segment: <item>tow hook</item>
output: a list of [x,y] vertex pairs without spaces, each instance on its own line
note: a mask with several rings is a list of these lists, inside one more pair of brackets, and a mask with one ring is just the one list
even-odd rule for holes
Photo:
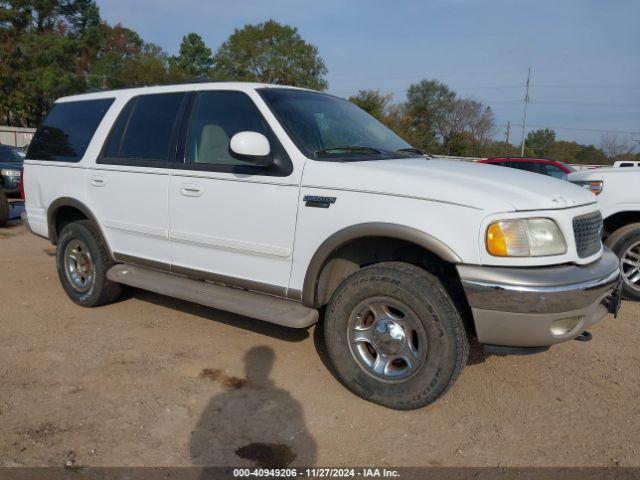
[[583,342],[587,342],[592,340],[592,335],[591,333],[587,331],[582,331],[575,339],[575,340]]

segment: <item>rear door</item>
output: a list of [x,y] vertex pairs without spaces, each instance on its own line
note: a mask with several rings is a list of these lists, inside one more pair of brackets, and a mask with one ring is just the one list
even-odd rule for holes
[[[180,157],[185,163],[176,163],[171,175],[169,191],[170,236],[172,240],[172,271],[281,296],[285,296],[291,266],[299,184],[289,157],[256,104],[249,94],[241,91],[210,90],[196,93],[184,134],[184,143]],[[244,131],[253,131],[265,135],[269,141],[275,164],[268,167],[259,167],[234,159],[229,152],[229,143],[234,134]]]
[[86,187],[91,207],[102,225],[109,244],[117,259],[159,268],[168,269],[171,257],[171,248],[168,235],[168,194],[170,166],[175,157],[175,147],[177,139],[177,120],[185,107],[186,93],[163,93],[137,96],[129,100],[116,121],[96,165],[87,170]]

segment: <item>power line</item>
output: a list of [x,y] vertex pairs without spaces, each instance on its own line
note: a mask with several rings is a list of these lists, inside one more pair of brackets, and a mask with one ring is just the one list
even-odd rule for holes
[[[563,85],[541,84],[530,84],[530,88],[534,89],[538,88],[553,89],[619,89],[640,90],[640,86],[620,85]],[[472,86],[450,86],[454,90],[490,90],[513,89],[523,89],[527,86],[523,84],[517,85],[494,85]],[[359,90],[339,91],[332,91],[333,94],[340,95],[351,95],[356,94],[360,91],[369,89],[357,89]],[[385,90],[389,93],[396,94],[405,93],[410,89],[406,88],[407,89],[389,90]]]
[[[529,127],[540,128],[545,128],[557,130],[565,130],[580,131],[600,133],[614,133],[630,135],[640,135],[640,131],[628,131],[614,130],[604,129],[582,128],[575,127],[557,126],[544,125],[532,124],[528,124]],[[511,126],[522,126],[522,124],[513,124],[512,122]],[[503,126],[507,124],[501,125]]]

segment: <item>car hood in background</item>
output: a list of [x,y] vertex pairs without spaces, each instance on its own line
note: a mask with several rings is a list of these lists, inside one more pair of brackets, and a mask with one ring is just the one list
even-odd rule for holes
[[338,162],[316,161],[310,160],[306,162],[303,179],[303,186],[331,189],[361,191],[369,193],[388,194],[463,205],[494,212],[559,209],[595,203],[595,198],[591,193],[566,181],[506,167],[462,161],[420,158]]
[[23,162],[21,161],[14,162],[8,161],[4,161],[0,160],[0,169],[9,169],[22,171],[23,169]]

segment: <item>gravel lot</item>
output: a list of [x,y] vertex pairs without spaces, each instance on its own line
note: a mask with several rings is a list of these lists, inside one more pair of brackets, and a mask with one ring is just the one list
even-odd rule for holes
[[398,412],[365,402],[344,389],[324,366],[315,330],[295,331],[137,290],[115,305],[86,310],[70,302],[59,285],[51,246],[46,240],[27,233],[22,225],[0,229],[0,282],[3,302],[0,311],[0,466],[84,465],[107,466],[251,465],[277,462],[294,465],[436,466],[640,466],[640,351],[640,305],[626,302],[618,319],[609,318],[594,328],[591,343],[570,342],[538,355],[522,357],[484,357],[477,348],[454,388],[436,404],[418,411]]

